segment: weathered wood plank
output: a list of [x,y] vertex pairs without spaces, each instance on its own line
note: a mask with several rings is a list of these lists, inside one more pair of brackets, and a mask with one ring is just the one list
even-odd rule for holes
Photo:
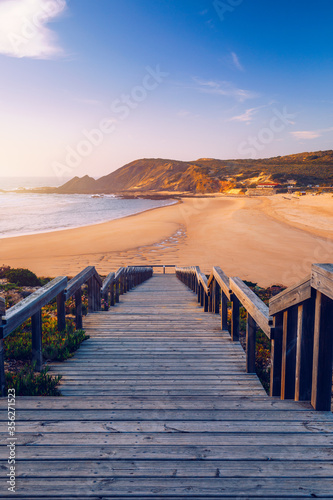
[[257,324],[265,333],[270,339],[271,335],[271,327],[268,307],[265,304],[241,279],[236,277],[234,278],[230,278],[230,288],[240,301]]
[[6,316],[2,318],[2,326],[0,326],[0,337],[2,332],[3,338],[6,338],[11,332],[25,321],[40,311],[42,307],[43,307],[56,297],[66,288],[67,282],[67,277],[59,277],[49,282],[49,283],[15,305],[6,311]]
[[[70,495],[74,492],[77,497],[86,498],[92,495],[103,495],[103,500],[108,494],[112,498],[119,496],[129,495],[141,498],[145,495],[155,499],[157,495],[168,497],[192,497],[196,495],[201,495],[205,497],[226,498],[239,497],[244,498],[275,498],[278,488],[278,495],[288,498],[306,497],[310,498],[317,497],[330,497],[333,487],[333,478],[309,478],[305,477],[301,479],[302,486],[300,490],[300,479],[284,477],[281,482],[274,478],[241,478],[224,478],[218,476],[214,478],[138,478],[134,480],[123,478],[106,478],[87,479],[83,478],[75,479],[50,479],[46,481],[42,479],[21,479],[16,490],[22,498],[31,498],[31,491],[43,491],[43,499],[54,495],[55,491],[61,490],[63,495]],[[12,498],[9,491],[7,497]]]
[[311,276],[309,276],[297,283],[298,284],[293,285],[270,299],[269,304],[269,314],[274,315],[287,309],[290,307],[297,305],[311,298]]
[[311,282],[311,286],[332,300],[333,300],[333,264],[313,264],[312,269]]

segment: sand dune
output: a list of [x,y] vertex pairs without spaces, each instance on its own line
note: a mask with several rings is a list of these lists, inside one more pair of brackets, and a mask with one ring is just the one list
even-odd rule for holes
[[298,200],[291,200],[279,195],[274,197],[252,198],[235,198],[222,196],[205,198],[184,198],[183,203],[153,210],[122,219],[87,227],[0,240],[0,262],[17,267],[27,267],[39,275],[54,276],[62,274],[72,276],[88,265],[95,265],[101,274],[106,274],[122,265],[159,264],[198,265],[208,273],[213,265],[219,265],[229,275],[257,282],[263,286],[278,283],[289,285],[309,274],[312,262],[333,262],[333,199],[331,195],[315,197],[307,196]]

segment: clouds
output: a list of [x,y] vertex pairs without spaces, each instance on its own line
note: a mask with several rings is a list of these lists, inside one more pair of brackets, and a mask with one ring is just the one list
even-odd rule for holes
[[245,71],[244,68],[240,62],[239,58],[235,52],[231,52],[231,55],[234,66],[240,71]]
[[261,107],[257,107],[259,108],[251,108],[245,111],[243,114],[232,117],[229,121],[233,121],[249,123],[253,121],[254,116],[258,111]]
[[325,133],[333,131],[333,127],[329,127],[331,128],[322,129],[311,131],[297,131],[291,132],[291,135],[297,139],[298,140],[312,140],[320,137]]
[[222,82],[215,81],[211,81],[201,80],[195,77],[194,80],[197,85],[197,90],[203,93],[231,97],[235,99],[240,102],[244,102],[244,101],[258,97],[258,95],[254,92],[236,87],[233,83],[226,81],[220,81]]
[[0,4],[0,54],[12,57],[21,58],[50,59],[64,55],[64,52],[58,43],[55,33],[47,27],[48,23],[59,16],[66,10],[67,6],[66,0],[3,0]]

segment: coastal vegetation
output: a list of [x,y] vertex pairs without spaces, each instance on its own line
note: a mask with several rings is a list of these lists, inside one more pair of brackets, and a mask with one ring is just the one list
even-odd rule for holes
[[[88,338],[83,330],[76,330],[74,319],[74,303],[72,298],[66,305],[66,327],[64,331],[59,332],[57,326],[56,300],[43,308],[42,315],[42,330],[43,358],[45,362],[45,367],[40,373],[36,373],[32,364],[32,352],[31,319],[25,322],[4,340],[4,348],[7,385],[15,389],[17,395],[26,396],[56,396],[61,395],[57,387],[62,376],[52,376],[48,374],[49,369],[46,363],[52,361],[63,361],[73,356],[74,352],[78,349],[81,343]],[[48,282],[51,278],[39,278],[33,273],[25,269],[12,269],[8,266],[1,266],[0,271],[0,293],[5,299],[7,308],[11,307],[34,291],[33,287],[40,286]],[[83,297],[83,313],[87,312],[87,295],[84,290]]]

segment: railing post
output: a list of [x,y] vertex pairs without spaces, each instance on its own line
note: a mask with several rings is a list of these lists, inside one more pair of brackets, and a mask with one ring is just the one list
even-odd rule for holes
[[312,288],[313,297],[302,304],[298,306],[297,346],[296,355],[296,372],[295,395],[295,401],[311,401],[312,378],[313,356],[314,330],[315,304],[315,292]]
[[296,358],[297,329],[298,319],[298,308],[297,305],[291,307],[283,313],[283,330],[282,353],[281,385],[281,399],[294,399],[295,395]]
[[99,292],[97,280],[95,278],[93,279],[94,285],[94,312],[98,310],[98,290]]
[[115,303],[119,303],[120,301],[120,280],[119,277],[116,281],[115,286],[115,296],[114,301]]
[[222,289],[221,287],[221,329],[225,331],[229,330],[228,329],[228,300],[226,295]]
[[214,302],[215,298],[215,293],[214,286],[215,281],[212,281],[209,288],[208,306],[208,311],[212,313],[215,308]]
[[214,295],[214,307],[213,311],[215,314],[219,314],[220,310],[220,287],[216,281],[214,279],[214,287],[213,291]]
[[101,286],[99,282],[100,281],[95,280],[96,282],[96,309],[97,311],[101,311],[102,307],[101,306],[101,298],[102,300],[101,291]]
[[65,300],[65,296],[64,292],[61,292],[57,297],[57,315],[58,331],[61,332],[65,330],[66,328],[66,321]]
[[91,277],[88,281],[88,313],[90,313],[94,312],[94,279],[92,278]]
[[109,310],[109,287],[107,287],[103,294],[104,304],[104,310],[107,311]]
[[76,325],[76,329],[78,330],[82,329],[83,324],[82,323],[82,291],[80,287],[75,293],[75,302],[76,320],[75,318]]
[[255,322],[251,315],[247,313],[246,339],[246,369],[247,373],[255,373],[256,369],[255,368],[255,359],[256,337],[256,333],[257,327]]
[[[4,366],[4,357],[5,359],[4,350],[4,341],[1,337],[0,342],[0,388],[1,394],[0,392],[1,397],[5,397],[6,396],[5,391],[6,393],[6,382]],[[4,316],[6,311],[5,299],[1,297],[0,298],[0,327],[2,323],[2,316]]]
[[318,290],[316,294],[314,332],[313,371],[312,380],[312,388],[311,403],[315,410],[325,411],[329,411],[331,407],[332,375],[333,343],[333,300],[324,295]]
[[231,330],[231,337],[232,341],[239,341],[239,324],[240,306],[240,302],[238,298],[237,298],[235,294],[232,294],[231,299],[232,309]]
[[203,289],[203,300],[204,312],[208,312],[209,310],[209,302],[208,304],[209,298],[209,293],[205,293],[207,292]]
[[283,326],[283,312],[274,315],[274,337],[271,341],[271,361],[270,384],[270,397],[281,397],[281,381],[282,359],[282,348]]
[[42,347],[42,311],[40,310],[31,317],[32,326],[32,361],[36,363],[35,366],[35,371],[40,372],[43,366]]

